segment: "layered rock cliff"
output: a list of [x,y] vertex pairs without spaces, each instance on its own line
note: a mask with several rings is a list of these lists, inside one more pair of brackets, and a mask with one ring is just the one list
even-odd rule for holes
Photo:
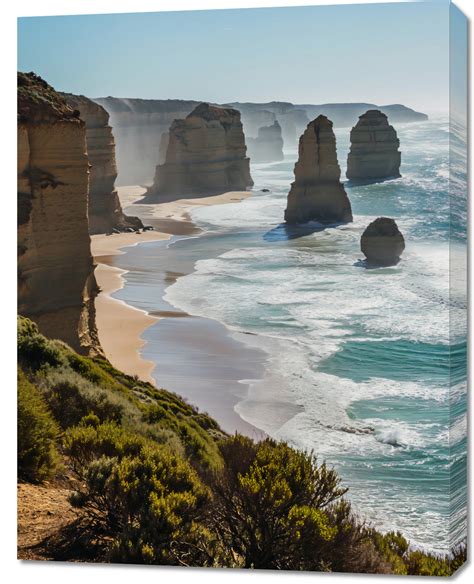
[[252,162],[270,162],[283,160],[283,142],[280,124],[276,120],[272,125],[259,128],[257,138],[246,138],[247,148],[247,152]]
[[61,94],[72,109],[79,111],[81,119],[85,122],[87,151],[89,160],[91,165],[89,181],[89,230],[91,234],[104,233],[109,232],[113,229],[123,230],[130,227],[137,229],[144,226],[138,217],[128,217],[123,212],[119,198],[114,186],[117,175],[117,169],[115,155],[115,143],[112,129],[109,124],[109,115],[103,107],[82,95]]
[[117,184],[121,186],[126,185],[137,185],[148,186],[152,184],[156,165],[159,159],[160,142],[162,134],[168,132],[173,120],[186,117],[200,102],[188,100],[154,100],[107,97],[93,100],[104,108],[110,115],[110,123],[112,127],[116,143],[116,155],[118,171]]
[[[105,108],[110,115],[110,122],[115,137],[118,174],[116,185],[151,185],[159,155],[160,140],[163,133],[167,132],[174,119],[184,118],[202,102],[194,100],[159,100],[106,97],[93,99]],[[427,116],[402,105],[379,106],[367,103],[345,104],[294,104],[287,102],[254,103],[250,102],[234,102],[226,104],[210,104],[226,107],[231,107],[241,112],[241,119],[246,137],[257,137],[258,129],[278,121],[281,127],[285,146],[292,148],[297,146],[298,139],[311,119],[323,114],[333,121],[335,127],[353,127],[360,115],[369,109],[378,109],[387,114],[394,123],[427,120]]]
[[299,156],[294,170],[295,178],[288,196],[287,208],[285,212],[285,219],[287,223],[294,224],[315,221],[325,224],[348,222],[352,221],[352,213],[350,201],[340,180],[340,169],[337,158],[335,137],[332,122],[322,115],[309,123],[299,142]]
[[351,144],[350,151],[348,155],[346,176],[352,180],[382,180],[388,178],[400,177],[401,154],[398,149],[400,144],[396,131],[388,122],[387,116],[379,110],[370,110],[360,116],[358,123],[352,128],[350,136]]
[[50,337],[61,339],[83,353],[92,353],[100,351],[95,323],[94,299],[97,292],[88,226],[88,199],[89,165],[86,148],[86,131],[84,122],[79,119],[79,112],[70,108],[59,94],[41,78],[32,73],[18,73],[18,312],[36,321],[42,333]]
[[244,190],[253,184],[249,168],[249,159],[246,155],[245,139],[239,112],[231,108],[222,108],[203,103],[197,107],[184,119],[175,119],[170,128],[165,163],[157,166],[154,183],[148,191],[148,196],[164,198],[185,195],[207,194],[237,190]]
[[405,243],[404,238],[397,225],[393,219],[385,217],[379,217],[368,225],[361,237],[361,250],[366,257],[368,264],[384,266],[394,265],[398,263],[405,248]]

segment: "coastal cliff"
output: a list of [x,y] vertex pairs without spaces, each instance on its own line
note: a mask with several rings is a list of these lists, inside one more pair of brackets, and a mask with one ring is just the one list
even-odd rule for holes
[[271,126],[276,120],[281,128],[282,137],[285,143],[292,145],[296,144],[298,138],[310,120],[306,111],[289,102],[272,102],[260,104],[256,103],[250,103],[232,102],[226,105],[239,110],[242,115],[242,120],[246,137],[257,137],[259,128],[265,126]]
[[[184,118],[201,103],[200,101],[171,99],[165,100],[106,97],[92,99],[103,106],[110,115],[110,122],[115,137],[118,174],[116,185],[143,185],[148,186],[152,184],[156,165],[159,160],[160,141],[162,134],[168,131],[174,119]],[[399,104],[382,106],[368,103],[296,104],[276,101],[263,103],[241,102],[233,102],[225,104],[210,104],[225,107],[231,107],[240,111],[245,137],[257,137],[258,129],[278,121],[282,129],[282,136],[286,146],[290,148],[295,147],[308,122],[321,114],[332,120],[335,127],[353,127],[359,116],[369,109],[378,109],[387,115],[393,123],[402,123],[426,120],[426,115]]]
[[159,159],[160,142],[162,134],[168,132],[170,126],[175,119],[186,117],[201,102],[190,100],[157,100],[107,97],[92,100],[106,109],[110,116],[110,122],[116,142],[116,155],[118,171],[117,184],[121,186],[128,185],[137,185],[148,186],[152,184],[156,165]]
[[79,112],[70,108],[62,97],[41,78],[32,73],[18,73],[18,312],[34,320],[44,335],[63,340],[82,353],[100,352],[95,323],[94,299],[97,293],[88,227],[88,199],[89,165],[86,148],[86,131],[84,122],[79,119]]
[[297,106],[306,110],[311,119],[319,115],[324,115],[333,121],[334,127],[350,127],[354,126],[360,116],[366,111],[376,109],[388,116],[393,123],[408,123],[419,122],[428,120],[428,115],[414,110],[406,106],[401,104],[379,105],[371,103],[329,103],[325,104],[305,104]]
[[379,180],[400,177],[401,154],[398,149],[400,144],[396,131],[388,122],[387,116],[379,110],[369,110],[360,117],[358,123],[352,128],[350,136],[351,144],[350,151],[348,155],[346,177],[352,180]]
[[80,117],[85,123],[87,152],[91,166],[89,180],[89,205],[88,209],[89,221],[89,233],[94,234],[109,232],[115,229],[123,230],[130,227],[136,229],[143,227],[142,222],[136,217],[128,217],[123,212],[117,192],[114,187],[117,174],[117,168],[115,156],[115,143],[112,129],[109,124],[109,115],[103,107],[84,96],[62,93],[61,95],[72,109],[79,111]]
[[276,120],[272,125],[259,128],[257,138],[246,138],[249,156],[252,162],[270,162],[283,160],[283,143],[281,127],[279,123]]
[[184,119],[175,119],[170,128],[165,163],[157,166],[154,183],[146,195],[157,198],[171,196],[216,193],[237,190],[244,190],[253,184],[249,168],[249,159],[246,155],[245,139],[239,112],[231,108],[222,108],[203,103],[197,107]]
[[288,196],[287,208],[285,212],[285,221],[290,224],[305,223],[311,221],[315,221],[325,224],[347,222],[352,222],[352,213],[350,201],[340,180],[340,169],[337,158],[335,137],[332,122],[322,115],[309,123],[299,142],[299,156],[294,170],[295,178]]

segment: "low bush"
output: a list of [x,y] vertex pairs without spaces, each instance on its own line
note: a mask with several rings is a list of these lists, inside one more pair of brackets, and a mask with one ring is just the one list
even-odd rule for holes
[[39,333],[37,325],[27,318],[22,317],[18,317],[17,347],[19,364],[30,370],[36,370],[43,366],[48,365],[55,367],[64,363],[64,356],[59,342],[49,340]]
[[18,379],[18,474],[21,479],[33,482],[40,482],[52,476],[57,468],[59,460],[58,452],[56,447],[59,430],[38,389],[29,382],[24,375],[20,372]]
[[108,391],[89,381],[77,373],[66,367],[61,367],[51,371],[41,379],[41,387],[46,400],[56,419],[64,430],[79,423],[83,417],[90,413],[96,414],[101,422],[112,421],[130,423],[141,418],[140,411],[120,392]]
[[69,430],[66,436],[66,451],[73,461],[77,472],[82,481],[82,488],[72,497],[71,502],[83,511],[96,538],[112,542],[108,549],[109,557],[115,561],[147,563],[179,563],[177,549],[192,548],[192,544],[199,530],[196,520],[207,499],[207,491],[189,464],[166,447],[157,445],[127,433],[114,424],[99,424],[97,418],[88,417],[80,427]]
[[243,567],[278,569],[309,569],[308,562],[312,563],[314,569],[323,567],[324,558],[320,551],[325,548],[324,543],[334,540],[338,528],[331,524],[330,517],[326,511],[333,502],[341,498],[346,491],[340,485],[340,481],[335,472],[324,465],[318,466],[312,456],[295,450],[283,443],[277,443],[269,439],[255,444],[251,439],[236,435],[221,445],[222,458],[225,462],[223,469],[214,473],[211,479],[211,488],[214,495],[209,519],[223,546],[231,551],[229,557],[239,557]]

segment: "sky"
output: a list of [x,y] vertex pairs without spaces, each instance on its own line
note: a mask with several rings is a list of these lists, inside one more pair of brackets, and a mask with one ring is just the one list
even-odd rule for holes
[[294,103],[366,102],[382,105],[400,103],[424,112],[445,112],[448,106],[449,54],[449,13],[447,1],[405,3],[150,13],[41,17],[19,18],[18,23],[18,68],[22,71],[35,71],[58,90],[98,97],[108,96],[165,99],[191,99],[221,103],[236,101],[290,101]]

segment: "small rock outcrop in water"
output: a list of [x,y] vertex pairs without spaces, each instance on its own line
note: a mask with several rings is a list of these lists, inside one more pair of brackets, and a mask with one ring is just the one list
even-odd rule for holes
[[361,237],[361,250],[366,257],[369,264],[384,266],[394,265],[397,264],[405,248],[404,238],[393,218],[379,217],[368,225]]
[[350,136],[351,146],[348,156],[346,177],[352,180],[380,180],[391,178],[400,177],[401,154],[398,149],[400,144],[395,130],[388,122],[387,116],[379,110],[369,110],[359,118],[358,123],[352,128]]
[[175,119],[170,128],[165,162],[157,166],[154,183],[147,193],[151,196],[195,195],[245,189],[253,184],[250,174],[249,159],[246,155],[245,139],[239,112],[232,108],[222,108],[203,103],[197,107],[184,119]]
[[352,213],[350,201],[340,180],[340,169],[337,158],[335,137],[332,126],[332,122],[320,114],[316,119],[309,123],[299,142],[299,157],[294,169],[295,180],[292,184],[285,213],[286,222],[292,224],[316,221],[324,224],[348,222],[352,221]]
[[86,148],[86,131],[84,122],[79,119],[79,113],[70,108],[62,97],[41,78],[32,73],[18,73],[18,313],[34,320],[44,335],[63,340],[82,353],[100,353],[95,322],[94,300],[97,292],[88,228],[88,198],[89,164]]
[[128,217],[123,212],[117,192],[114,187],[117,174],[114,137],[109,122],[109,115],[103,107],[82,95],[61,94],[72,109],[79,111],[80,117],[85,123],[88,159],[91,165],[89,181],[89,230],[91,234],[109,232],[114,229],[123,230],[130,227],[138,229],[143,226],[141,221],[136,217]]
[[248,153],[252,162],[267,162],[280,161],[284,159],[283,150],[283,143],[281,127],[277,120],[272,125],[259,128],[257,138],[247,138]]

